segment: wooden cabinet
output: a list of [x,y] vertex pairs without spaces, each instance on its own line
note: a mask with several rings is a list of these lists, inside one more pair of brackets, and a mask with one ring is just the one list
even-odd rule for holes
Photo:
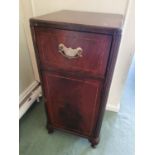
[[47,117],[47,128],[50,134],[54,129],[59,129],[88,138],[92,145],[95,146],[99,141],[99,134],[105,109],[107,99],[112,77],[120,42],[123,17],[120,15],[97,13],[70,11],[62,11],[30,19],[31,30],[35,49],[38,67],[40,74],[42,88],[45,101],[45,106]]

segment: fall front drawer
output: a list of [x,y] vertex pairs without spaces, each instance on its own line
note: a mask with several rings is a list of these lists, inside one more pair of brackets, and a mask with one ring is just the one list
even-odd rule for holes
[[92,33],[80,32],[65,30],[61,30],[49,28],[40,28],[40,27],[35,29],[35,31],[37,43],[39,55],[41,61],[41,65],[46,68],[47,67],[62,69],[75,72],[73,71],[87,72],[91,74],[98,75],[104,75],[106,67],[108,56],[110,49],[111,44],[112,36],[108,35],[94,34]]
[[120,42],[123,17],[120,15],[72,11],[62,11],[34,18],[30,20],[33,43],[34,44],[37,62],[42,87],[46,113],[47,117],[47,128],[49,133],[53,133],[54,129],[58,129],[87,138],[93,147],[99,143],[99,136],[103,117],[110,87],[111,82],[116,60]]

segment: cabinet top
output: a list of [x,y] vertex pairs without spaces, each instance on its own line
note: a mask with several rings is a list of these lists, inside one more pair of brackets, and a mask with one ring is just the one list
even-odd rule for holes
[[32,18],[31,18],[30,22],[35,21],[47,23],[54,23],[61,24],[59,23],[68,24],[81,25],[88,26],[101,27],[108,28],[117,29],[121,30],[123,25],[124,18],[123,15],[117,14],[102,13],[90,12],[75,11],[67,10],[63,10],[61,11],[55,12],[48,14]]

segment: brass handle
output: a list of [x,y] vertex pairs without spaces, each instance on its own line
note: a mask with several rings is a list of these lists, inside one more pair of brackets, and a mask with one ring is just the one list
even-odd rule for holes
[[70,47],[68,48],[62,43],[60,43],[58,47],[59,52],[65,57],[69,59],[74,59],[75,58],[82,57],[82,52],[83,52],[82,48],[78,47],[79,48],[74,49]]

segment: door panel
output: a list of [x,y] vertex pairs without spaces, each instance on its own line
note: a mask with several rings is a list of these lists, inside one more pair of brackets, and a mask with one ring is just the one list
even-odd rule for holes
[[46,96],[48,102],[46,104],[52,125],[56,128],[60,128],[65,129],[82,134],[86,136],[90,136],[92,132],[93,128],[95,122],[99,104],[98,98],[100,90],[100,81],[73,78],[64,76],[58,75],[51,73],[44,72],[43,75],[43,79],[45,90],[45,98]]

